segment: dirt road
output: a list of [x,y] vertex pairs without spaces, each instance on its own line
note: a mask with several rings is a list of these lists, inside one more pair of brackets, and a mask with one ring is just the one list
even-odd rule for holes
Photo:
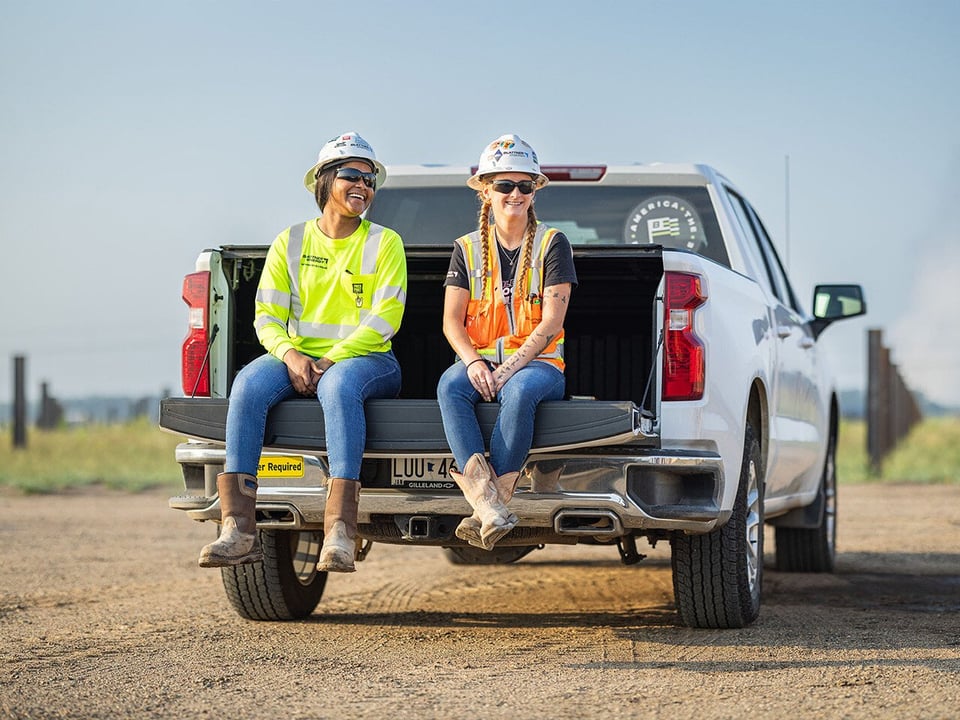
[[775,573],[768,558],[760,620],[743,631],[703,631],[678,627],[673,609],[668,545],[661,543],[642,564],[625,568],[613,548],[547,548],[509,566],[471,567],[450,565],[439,550],[377,545],[353,576],[332,576],[317,612],[305,623],[258,623],[239,620],[227,603],[218,572],[196,568],[197,550],[215,535],[215,527],[194,523],[166,506],[166,495],[92,493],[46,497],[0,497],[0,717],[31,718],[145,717],[278,718],[481,718],[680,717],[952,718],[960,715],[960,486],[841,486],[838,572],[832,576]]

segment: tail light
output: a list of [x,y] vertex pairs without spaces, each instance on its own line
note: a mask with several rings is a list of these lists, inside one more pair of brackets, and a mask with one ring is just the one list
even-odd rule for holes
[[551,180],[562,181],[598,181],[602,179],[608,168],[604,165],[574,166],[551,166],[541,166],[541,171]]
[[664,372],[662,394],[663,400],[699,400],[703,396],[705,381],[705,361],[703,344],[694,332],[694,317],[696,309],[706,301],[706,296],[702,293],[700,275],[667,271],[665,275],[665,314],[663,366]]
[[210,272],[204,271],[186,275],[183,282],[182,297],[189,309],[189,327],[188,334],[182,345],[181,365],[182,387],[184,394],[189,397],[210,395],[210,374],[208,361],[208,351],[210,337],[208,323]]

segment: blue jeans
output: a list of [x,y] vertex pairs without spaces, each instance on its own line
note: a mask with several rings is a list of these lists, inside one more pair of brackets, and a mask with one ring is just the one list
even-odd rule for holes
[[[533,361],[516,372],[506,383],[496,397],[501,406],[492,432],[489,451],[490,463],[497,475],[520,470],[528,455],[532,443],[536,408],[541,401],[563,399],[566,380],[562,372],[549,363]],[[444,372],[438,384],[438,397],[445,434],[458,466],[462,468],[474,453],[484,454],[485,447],[476,412],[476,406],[481,396],[470,382],[464,364],[458,361]]]
[[[401,378],[400,366],[391,351],[342,360],[332,365],[323,375],[318,384],[317,395],[323,411],[329,470],[332,477],[356,480],[360,478],[360,468],[366,437],[364,402],[370,398],[394,398],[399,393]],[[269,410],[280,401],[299,396],[291,384],[285,363],[266,353],[244,367],[236,377],[231,391],[227,417],[225,471],[256,475],[264,438],[266,419]]]

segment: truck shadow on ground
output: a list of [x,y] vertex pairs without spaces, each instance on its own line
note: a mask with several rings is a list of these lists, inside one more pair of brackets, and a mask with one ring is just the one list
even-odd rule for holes
[[[519,603],[507,601],[504,611],[488,610],[461,611],[407,610],[395,612],[341,613],[321,608],[307,622],[393,628],[525,629],[552,628],[611,629],[617,637],[634,641],[703,646],[793,646],[813,649],[862,651],[869,648],[918,647],[959,649],[952,666],[960,670],[960,630],[955,621],[960,608],[960,573],[920,574],[912,571],[909,553],[894,565],[903,566],[903,572],[853,572],[850,567],[892,566],[890,554],[857,553],[839,556],[839,571],[833,574],[781,573],[768,566],[765,570],[763,604],[758,622],[741,630],[706,630],[681,627],[672,602],[651,602],[651,592],[633,579],[623,581],[619,603],[628,609],[607,611],[551,610],[538,600],[536,611],[518,612],[508,607]],[[771,669],[808,666],[804,661],[750,661],[706,664],[714,671]],[[960,567],[960,554],[924,555],[926,561],[940,567]],[[535,590],[542,599],[563,591],[548,582]],[[904,613],[910,616],[912,629],[902,629]],[[629,663],[630,667],[662,667],[655,663]],[[683,668],[697,671],[704,663],[686,663]],[[810,666],[824,666],[832,663],[812,660]],[[939,669],[943,670],[943,658],[933,658]],[[657,572],[663,573],[663,561],[656,562]],[[888,660],[892,664],[902,664],[902,660]],[[585,571],[597,564],[584,564]],[[556,565],[577,565],[565,562]]]
[[[617,611],[498,611],[446,612],[426,610],[315,615],[307,622],[325,625],[342,624],[368,626],[383,634],[451,629],[476,635],[480,643],[488,634],[507,651],[515,644],[526,646],[532,637],[560,628],[584,633],[585,652],[572,655],[568,668],[611,670],[672,669],[697,673],[755,672],[798,669],[837,668],[846,670],[840,685],[869,685],[876,681],[878,668],[914,667],[949,673],[960,673],[960,633],[955,622],[960,605],[960,576],[868,573],[829,576],[769,573],[759,620],[746,628],[729,630],[698,629],[681,626],[672,603],[648,604]],[[582,662],[598,632],[610,634],[637,657],[633,660],[616,659]],[[704,660],[704,651],[717,659]],[[566,643],[580,644],[569,636]]]

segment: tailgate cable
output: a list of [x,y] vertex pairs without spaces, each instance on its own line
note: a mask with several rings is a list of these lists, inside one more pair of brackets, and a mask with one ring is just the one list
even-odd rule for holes
[[659,332],[654,354],[654,359],[646,383],[641,403],[641,418],[652,421],[655,419],[655,414],[646,408],[652,384],[657,367],[656,359],[659,355],[663,344],[664,334],[662,327]]

